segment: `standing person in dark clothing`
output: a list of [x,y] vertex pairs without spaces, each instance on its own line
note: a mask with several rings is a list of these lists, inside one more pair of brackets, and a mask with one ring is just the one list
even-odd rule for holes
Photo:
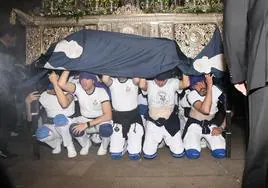
[[16,72],[14,67],[16,60],[12,54],[10,48],[14,47],[16,43],[16,35],[14,29],[9,25],[1,25],[0,28],[0,158],[10,158],[16,156],[7,150],[7,143],[10,135],[10,131],[13,129],[16,124],[16,111],[14,93],[14,87],[17,81],[15,80],[16,76]]
[[238,90],[249,98],[249,127],[250,131],[249,136],[249,141],[243,179],[243,188],[268,188],[268,118],[267,114],[268,110],[268,29],[268,0],[225,0],[224,27],[225,50],[231,75],[231,80],[237,90]]

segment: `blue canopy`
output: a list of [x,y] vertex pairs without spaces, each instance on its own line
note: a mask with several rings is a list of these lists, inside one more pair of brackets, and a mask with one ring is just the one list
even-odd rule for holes
[[111,76],[140,77],[148,78],[153,77],[160,73],[167,71],[174,68],[179,64],[183,64],[184,61],[189,59],[184,55],[182,56],[178,55],[175,41],[167,39],[152,38],[120,33],[92,30],[88,30],[84,29],[68,36],[61,41],[52,45],[51,46],[47,53],[42,56],[37,63],[40,66],[49,69],[53,69],[81,71],[86,71],[97,74],[106,74]]
[[[47,69],[60,70],[85,71],[96,74],[104,74],[117,77],[135,77],[152,78],[161,73],[168,71],[177,67],[182,72],[188,75],[199,75],[205,73],[202,71],[208,69],[217,77],[222,77],[222,69],[221,65],[223,52],[222,43],[219,29],[217,27],[212,38],[208,44],[194,59],[188,58],[181,50],[176,41],[164,38],[154,38],[120,33],[95,30],[81,30],[70,35],[62,40],[51,45],[47,52],[39,57],[39,59],[33,62],[33,66],[44,69],[20,86],[25,87],[38,82],[42,79],[47,81],[41,83],[49,83],[46,76]],[[195,64],[199,66],[194,67]]]

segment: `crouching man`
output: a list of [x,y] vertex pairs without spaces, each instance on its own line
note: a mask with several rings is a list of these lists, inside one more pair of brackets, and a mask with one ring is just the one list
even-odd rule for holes
[[70,127],[72,136],[78,141],[82,148],[80,151],[80,155],[87,155],[92,144],[91,140],[89,138],[89,134],[99,133],[101,140],[101,144],[98,150],[97,155],[106,155],[107,153],[108,147],[113,130],[111,121],[112,117],[112,113],[110,99],[109,95],[103,84],[99,82],[97,76],[86,72],[80,72],[79,77],[79,83],[73,83],[67,81],[69,76],[70,71],[64,71],[61,75],[59,81],[59,86],[64,90],[74,94],[78,99],[80,110],[82,116],[77,117],[72,120],[76,125]]
[[212,156],[216,158],[225,158],[225,140],[221,134],[224,128],[220,126],[213,124],[211,120],[215,117],[215,115],[218,111],[217,105],[222,94],[221,90],[217,86],[213,85],[212,76],[208,75],[203,76],[194,76],[190,77],[190,86],[192,90],[188,95],[188,100],[191,106],[191,110],[186,124],[182,135],[185,149],[186,151],[186,156],[190,159],[196,159],[200,157],[201,148],[200,143],[201,138],[204,138],[207,142],[212,152]]
[[147,80],[141,79],[140,83],[140,87],[143,91],[147,91],[148,99],[149,116],[147,122],[147,126],[146,126],[144,146],[143,145],[144,158],[148,159],[152,159],[157,156],[157,152],[158,144],[164,139],[167,146],[169,146],[171,154],[174,157],[179,158],[184,156],[184,149],[181,137],[180,127],[180,123],[177,114],[175,106],[176,92],[179,89],[187,88],[189,85],[189,76],[183,75],[182,81],[176,78],[172,78],[172,72],[168,71],[159,75],[153,80]]
[[142,146],[142,137],[144,133],[141,117],[138,112],[138,90],[139,78],[132,78],[134,79],[126,78],[117,78],[111,77],[107,75],[103,75],[102,79],[105,84],[110,88],[112,100],[113,112],[113,128],[114,130],[112,136],[111,136],[110,151],[112,159],[121,159],[127,149],[129,159],[134,160],[139,160]]

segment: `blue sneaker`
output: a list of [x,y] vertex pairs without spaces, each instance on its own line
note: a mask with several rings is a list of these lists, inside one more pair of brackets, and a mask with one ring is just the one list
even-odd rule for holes
[[128,154],[129,159],[132,160],[139,160],[141,158],[140,153],[136,153],[138,154]]

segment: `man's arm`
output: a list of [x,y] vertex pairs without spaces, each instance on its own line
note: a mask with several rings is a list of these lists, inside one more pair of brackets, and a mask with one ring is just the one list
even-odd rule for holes
[[53,71],[49,76],[49,79],[50,81],[53,85],[58,101],[62,108],[67,108],[73,100],[73,96],[70,94],[65,94],[61,88],[58,84],[58,80],[59,76]]
[[140,89],[144,91],[147,91],[148,84],[146,79],[142,78],[141,80],[140,78],[139,85]]
[[193,105],[195,109],[202,113],[206,115],[209,115],[211,109],[212,103],[212,87],[213,85],[212,76],[208,75],[205,75],[206,79],[207,87],[207,92],[203,102],[199,100],[194,103]]
[[82,123],[78,125],[73,128],[74,132],[75,133],[79,133],[88,128],[88,126],[94,126],[106,121],[110,121],[112,118],[112,109],[110,101],[106,101],[102,103],[102,105],[103,115],[98,117],[95,119],[89,122],[83,123]]
[[139,86],[140,80],[140,78],[134,77],[136,78],[132,78],[133,84],[137,86]]
[[90,126],[94,126],[103,122],[112,120],[112,109],[110,101],[106,101],[102,103],[102,107],[103,115],[91,121],[90,122]]
[[106,75],[103,75],[102,78],[102,82],[108,87],[110,87],[111,86],[113,81],[110,76]]
[[72,93],[74,93],[76,88],[74,83],[68,82],[68,79],[70,71],[63,71],[63,72],[60,77],[58,81],[58,85],[65,91]]
[[38,100],[40,97],[40,95],[38,91],[35,91],[27,95],[26,99],[25,97],[26,114],[27,121],[31,122],[32,121],[31,106],[32,102]]
[[182,80],[179,80],[179,89],[184,89],[189,87],[190,83],[190,81],[189,76],[188,76],[184,74],[182,76]]
[[230,71],[231,79],[232,83],[235,84],[244,82],[246,80],[247,64],[246,56],[247,42],[247,18],[248,4],[248,0],[225,0],[224,3],[224,48],[228,66]]

